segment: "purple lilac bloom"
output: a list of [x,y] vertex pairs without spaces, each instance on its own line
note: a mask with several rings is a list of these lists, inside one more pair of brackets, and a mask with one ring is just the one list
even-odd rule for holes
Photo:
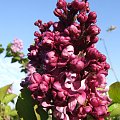
[[[108,105],[112,102],[106,94],[107,91],[106,86],[107,82],[106,81],[106,77],[108,74],[109,65],[106,61],[106,56],[99,52],[95,46],[95,44],[99,39],[98,35],[100,32],[100,28],[96,24],[96,20],[97,16],[96,12],[90,11],[89,4],[87,0],[74,0],[70,3],[68,3],[64,0],[58,0],[54,13],[60,20],[57,22],[52,22],[44,23],[40,20],[36,21],[35,25],[40,29],[34,33],[35,37],[35,44],[30,46],[28,56],[31,65],[28,68],[29,73],[22,85],[22,87],[26,87],[31,91],[33,99],[38,101],[39,105],[47,110],[51,109],[54,117],[58,120],[79,120],[86,119],[88,115],[92,116],[94,120],[104,120],[105,117],[109,115],[108,109]],[[49,29],[52,27],[54,29]]]

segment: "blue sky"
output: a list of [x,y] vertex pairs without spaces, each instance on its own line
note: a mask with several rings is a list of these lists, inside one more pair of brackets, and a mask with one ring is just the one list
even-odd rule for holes
[[[19,38],[23,40],[24,44],[24,51],[27,55],[27,49],[32,42],[33,42],[34,36],[34,31],[39,30],[34,26],[34,22],[38,19],[40,19],[44,21],[42,22],[46,22],[50,20],[57,21],[57,18],[54,16],[53,11],[55,7],[57,0],[0,0],[0,43],[2,43],[4,47],[10,42],[12,42],[14,38]],[[97,20],[97,24],[101,29],[101,33],[99,37],[104,39],[113,65],[113,67],[118,77],[119,80],[120,78],[120,57],[119,53],[120,49],[120,39],[119,41],[120,35],[120,22],[119,18],[120,4],[120,0],[89,0],[91,11],[96,11],[98,16]],[[4,78],[7,82],[8,80],[9,82],[10,76],[15,76],[15,81],[20,81],[22,75],[23,77],[24,75],[20,73],[19,76],[16,70],[20,71],[19,70],[19,64],[14,64],[12,65],[17,67],[14,70],[11,65],[9,60],[4,60],[4,59],[1,55],[0,60],[0,71],[0,85]],[[112,71],[110,69],[108,77],[108,84],[110,84],[116,81]],[[106,54],[106,52],[102,41],[98,41],[100,42],[97,44],[97,48],[103,53]],[[106,30],[112,25],[118,26],[117,27],[117,29],[111,32],[106,32]],[[7,69],[12,72],[8,76],[5,69]],[[4,71],[1,67],[3,65],[4,69]],[[73,0],[67,0],[69,2]],[[9,63],[9,69],[7,66]],[[4,76],[5,73],[6,77],[5,79]]]

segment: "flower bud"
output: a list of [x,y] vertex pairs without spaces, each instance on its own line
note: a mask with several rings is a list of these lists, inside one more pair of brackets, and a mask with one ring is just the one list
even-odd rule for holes
[[45,74],[43,74],[42,77],[45,82],[49,84],[50,81],[51,83],[51,77],[49,75]]
[[61,17],[62,13],[62,10],[56,8],[54,11],[55,16],[60,17]]
[[64,9],[65,8],[67,4],[65,0],[58,0],[57,4],[57,8],[60,9]]
[[55,52],[53,51],[49,51],[51,52],[47,52],[46,55],[45,61],[46,65],[51,65],[49,66],[55,67],[57,63],[58,58]]
[[72,55],[74,54],[74,47],[71,45],[67,46],[67,47],[63,49],[62,54],[61,54],[63,58],[68,58]]
[[28,86],[28,89],[33,92],[37,90],[38,88],[38,84],[32,84]]
[[100,116],[108,114],[107,113],[107,107],[105,106],[99,106],[94,108],[96,112],[97,115]]
[[90,42],[93,43],[97,43],[99,39],[98,36],[93,36],[91,37],[90,38]]
[[48,90],[49,89],[47,84],[44,83],[46,82],[42,83],[39,85],[40,90],[42,90],[42,92],[47,92]]
[[75,34],[79,33],[81,31],[79,30],[78,29],[75,25],[71,25],[69,28],[70,33],[74,35]]
[[88,30],[88,32],[91,36],[96,35],[98,35],[100,32],[100,28],[95,25],[91,25]]
[[87,57],[90,59],[98,59],[99,57],[99,53],[97,49],[95,48],[89,48],[87,52]]
[[92,108],[89,106],[85,106],[84,109],[85,113],[88,113],[92,111]]
[[71,67],[75,72],[79,73],[84,67],[84,61],[83,63],[80,59],[79,61],[78,58],[73,59],[70,63],[71,65]]
[[35,31],[34,34],[34,36],[39,37],[41,37],[41,34],[37,31]]
[[59,42],[66,45],[69,44],[70,44],[71,37],[70,39],[70,37],[66,37],[62,36],[59,38]]
[[96,12],[90,12],[88,16],[88,22],[93,23],[97,22],[96,21],[97,16]]
[[103,62],[106,61],[106,56],[102,54],[100,54],[99,61]]
[[87,20],[88,18],[89,17],[84,14],[80,13],[81,14],[78,14],[77,18],[78,22],[83,23],[85,23]]
[[71,4],[72,8],[74,8],[76,10],[82,10],[85,6],[85,2],[80,1],[82,2],[78,1],[80,0],[74,0]]
[[110,65],[107,63],[105,63],[105,67],[103,67],[107,70],[110,69]]
[[94,98],[91,98],[90,102],[92,106],[96,107],[99,106],[99,99],[96,97],[92,97]]

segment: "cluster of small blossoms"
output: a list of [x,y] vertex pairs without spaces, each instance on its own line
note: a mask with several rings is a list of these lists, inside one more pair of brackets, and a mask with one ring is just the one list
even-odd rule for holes
[[78,1],[80,0],[74,0],[70,3],[68,3],[64,0],[58,0],[54,13],[60,20],[56,22],[49,21],[48,23],[44,23],[40,20],[36,21],[35,24],[40,29],[33,34],[37,37],[33,40],[35,40],[35,44],[30,46],[28,56],[31,65],[31,69],[33,65],[34,72],[30,72],[26,78],[21,84],[22,87],[27,87],[31,91],[33,99],[35,99],[39,104],[41,106],[47,110],[51,109],[54,117],[58,120],[79,120],[86,119],[88,115],[93,117],[93,119],[98,120],[104,120],[105,117],[109,115],[107,106],[110,104],[110,100],[106,93],[107,92],[106,85],[106,77],[108,73],[108,70],[110,67],[108,63],[106,63],[106,57],[96,49],[95,44],[99,39],[97,35],[100,33],[100,28],[96,24],[96,19],[97,17],[96,12],[91,12],[90,10],[88,1],[86,0]]
[[15,38],[11,46],[11,48],[12,52],[17,53],[15,52],[20,52],[23,48],[23,41],[19,39]]

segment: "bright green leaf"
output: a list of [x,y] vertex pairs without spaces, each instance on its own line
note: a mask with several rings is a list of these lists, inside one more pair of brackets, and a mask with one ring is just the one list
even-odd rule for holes
[[0,120],[3,120],[1,116],[0,115]]
[[120,116],[120,103],[115,103],[110,106],[109,107],[110,116],[113,117]]
[[28,62],[28,58],[22,58],[20,62],[24,67],[25,67]]
[[7,105],[5,107],[5,115],[8,116],[11,111],[11,107]]
[[37,113],[38,105],[35,105],[34,108],[34,110],[37,120],[41,120],[40,115]]
[[110,85],[108,93],[109,93],[109,95],[113,102],[120,103],[120,82],[116,82],[114,83],[111,85]]
[[11,116],[17,116],[17,111],[15,110],[11,110],[9,114]]
[[1,102],[6,95],[8,90],[12,85],[13,84],[10,84],[5,86],[1,88],[0,89],[0,100]]
[[34,104],[35,106],[33,99],[32,99],[30,91],[26,88],[24,88],[21,92],[20,96],[18,98],[16,105],[16,109],[20,118],[24,120],[37,120],[36,117],[34,110]]
[[2,103],[7,104],[12,101],[16,96],[17,98],[17,95],[15,94],[9,93],[11,94],[7,94],[2,101]]

